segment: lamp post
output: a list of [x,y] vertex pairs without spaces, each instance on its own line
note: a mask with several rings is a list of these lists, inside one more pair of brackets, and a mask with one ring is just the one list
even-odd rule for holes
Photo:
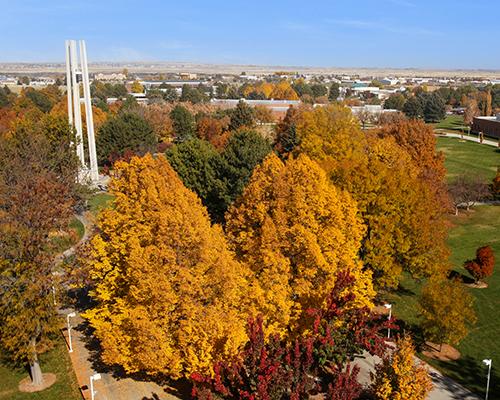
[[72,345],[71,332],[70,317],[76,317],[76,313],[74,312],[70,312],[72,313],[67,314],[67,326],[69,345],[69,353],[72,353],[73,351]]
[[[384,307],[389,310],[388,320],[390,320],[392,316],[392,304],[390,304],[386,303],[385,305],[384,303]],[[388,328],[388,333],[387,337],[389,340],[390,336],[390,328]]]
[[90,376],[90,384],[91,400],[93,400],[95,399],[95,395],[97,392],[98,391],[94,391],[94,387],[93,385],[94,381],[96,381],[101,379],[101,375],[99,373],[93,374],[95,375]]
[[491,369],[492,363],[492,359],[485,359],[484,358],[483,363],[488,366],[487,385],[486,389],[486,393],[485,400],[488,400],[489,389],[490,379]]

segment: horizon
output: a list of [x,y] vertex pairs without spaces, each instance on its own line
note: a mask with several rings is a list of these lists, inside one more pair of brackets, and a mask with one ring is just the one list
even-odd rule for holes
[[[26,0],[13,3],[0,0],[5,19],[0,31],[7,39],[0,57],[0,63],[64,63],[64,39],[86,39],[90,63],[173,62],[218,65],[244,65],[318,68],[367,69],[472,70],[500,71],[500,56],[490,44],[500,31],[496,26],[495,17],[500,11],[500,5],[481,0],[474,2],[444,0],[436,4],[430,1],[382,0],[375,4],[367,0],[358,1],[355,6],[346,0],[330,2],[318,1],[310,8],[297,1],[266,3],[258,0],[250,5],[240,2],[226,4],[220,0],[206,4],[198,0],[179,4],[167,5],[158,0],[139,2],[131,0],[99,2],[95,0],[67,3],[62,0],[48,0],[43,6],[32,0]],[[22,17],[23,29],[19,30],[19,17]]]

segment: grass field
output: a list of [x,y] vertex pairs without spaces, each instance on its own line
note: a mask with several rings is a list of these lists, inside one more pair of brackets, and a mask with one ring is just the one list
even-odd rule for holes
[[18,385],[19,381],[28,376],[27,370],[12,368],[0,363],[0,400],[81,400],[81,396],[76,379],[74,374],[66,347],[62,338],[57,343],[56,347],[49,352],[41,356],[41,368],[44,373],[54,373],[57,377],[57,381],[49,388],[43,391],[35,393],[23,393],[18,391]]
[[462,130],[467,133],[467,128],[464,124],[463,116],[459,115],[447,115],[443,120],[437,123],[431,125],[436,129],[442,129],[461,132]]
[[450,180],[460,174],[469,173],[476,174],[481,177],[486,181],[490,182],[495,177],[497,166],[500,166],[500,149],[494,147],[467,141],[461,141],[455,138],[437,137],[437,148],[445,154],[445,165],[448,172],[447,177]]

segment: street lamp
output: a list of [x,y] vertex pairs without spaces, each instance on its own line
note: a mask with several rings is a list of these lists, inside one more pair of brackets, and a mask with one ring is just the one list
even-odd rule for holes
[[[384,303],[384,307],[389,310],[388,320],[390,320],[392,316],[392,304],[390,304],[386,303],[385,305]],[[388,333],[387,337],[389,340],[390,336],[390,326],[388,329]]]
[[98,391],[94,391],[93,384],[93,382],[101,379],[101,376],[98,372],[90,377],[90,386],[91,396],[91,400],[93,400],[95,399],[95,395],[97,392]]
[[486,393],[485,400],[488,400],[488,396],[490,380],[490,376],[492,363],[492,359],[485,359],[484,358],[483,363],[488,366],[487,385],[486,389]]
[[69,343],[69,353],[71,353],[73,352],[71,336],[71,332],[70,317],[76,317],[76,313],[74,312],[70,312],[72,313],[67,314],[67,327]]

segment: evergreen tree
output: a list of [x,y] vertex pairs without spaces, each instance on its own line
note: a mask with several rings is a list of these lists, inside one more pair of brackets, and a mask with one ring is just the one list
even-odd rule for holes
[[176,137],[176,142],[181,142],[193,138],[195,133],[195,120],[193,116],[183,105],[177,105],[171,110],[170,117],[172,121],[174,130]]

